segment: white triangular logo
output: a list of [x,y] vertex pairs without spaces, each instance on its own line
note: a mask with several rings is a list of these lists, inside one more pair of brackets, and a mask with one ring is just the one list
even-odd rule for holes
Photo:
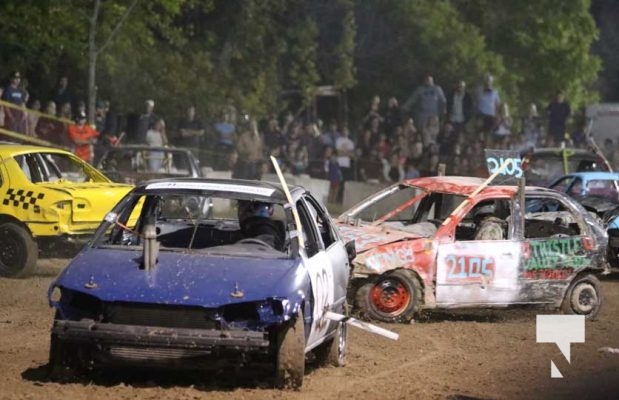
[[551,359],[551,378],[563,378],[563,376],[555,365],[553,361]]

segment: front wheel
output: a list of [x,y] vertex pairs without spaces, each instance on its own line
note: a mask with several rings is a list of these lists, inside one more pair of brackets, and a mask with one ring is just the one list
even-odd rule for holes
[[567,291],[561,307],[563,313],[568,314],[585,315],[586,318],[591,320],[595,319],[600,309],[602,301],[602,295],[600,289],[600,282],[593,274],[587,274],[576,277],[570,285]]
[[314,352],[318,365],[331,365],[337,367],[342,367],[346,365],[347,339],[347,323],[339,321],[337,327],[335,336],[316,348]]
[[275,386],[278,388],[290,388],[297,389],[302,386],[305,372],[305,338],[303,314],[300,311],[294,322],[282,329],[277,333],[275,353]]
[[368,318],[386,322],[407,322],[411,320],[418,308],[422,293],[421,285],[414,273],[408,270],[402,269],[381,275],[377,278],[364,284],[358,289],[356,297],[356,305],[363,315]]
[[0,276],[12,278],[23,278],[31,274],[35,270],[38,253],[38,248],[36,243],[26,229],[16,223],[8,222],[0,225]]

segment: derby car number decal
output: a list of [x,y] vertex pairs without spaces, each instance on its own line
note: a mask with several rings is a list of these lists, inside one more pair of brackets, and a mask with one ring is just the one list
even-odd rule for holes
[[329,321],[325,316],[325,312],[329,310],[332,306],[334,301],[334,277],[331,262],[325,253],[321,252],[310,259],[308,271],[310,277],[312,288],[312,294],[314,299],[312,328],[308,342],[309,344],[325,335],[329,326]]

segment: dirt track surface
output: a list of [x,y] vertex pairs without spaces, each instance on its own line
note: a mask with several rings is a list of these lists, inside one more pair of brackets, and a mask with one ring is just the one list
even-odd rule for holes
[[[340,398],[371,399],[502,399],[619,398],[619,355],[600,352],[601,347],[619,347],[619,277],[612,276],[603,282],[604,304],[598,321],[586,323],[586,343],[571,344],[571,364],[566,361],[555,344],[536,344],[535,315],[551,312],[542,310],[513,310],[436,313],[410,325],[382,325],[399,333],[401,340],[394,342],[351,328],[349,332],[348,365],[343,368],[330,367],[310,370],[306,373],[304,386],[300,392],[273,390],[264,382],[233,377],[229,374],[215,377],[197,373],[192,374],[149,371],[108,371],[65,383],[50,382],[46,376],[46,369],[52,313],[46,302],[46,292],[49,284],[67,261],[62,259],[40,260],[37,275],[25,280],[0,279],[0,399],[194,399],[336,399]],[[551,358],[563,375],[563,379],[550,379],[550,362]]]

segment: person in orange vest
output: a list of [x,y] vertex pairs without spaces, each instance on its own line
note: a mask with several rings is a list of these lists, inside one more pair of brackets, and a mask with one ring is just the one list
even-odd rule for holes
[[89,163],[93,161],[93,145],[97,140],[100,133],[86,123],[86,115],[84,112],[80,112],[76,119],[76,123],[68,126],[68,135],[74,146],[74,152],[76,156]]

